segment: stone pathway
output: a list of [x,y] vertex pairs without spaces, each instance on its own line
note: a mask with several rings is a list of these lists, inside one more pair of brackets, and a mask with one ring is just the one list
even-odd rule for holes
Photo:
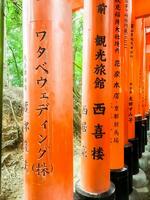
[[143,157],[139,160],[140,170],[138,175],[133,176],[133,192],[130,196],[130,200],[150,200],[150,131],[148,131],[148,144],[145,149],[145,151],[142,156]]

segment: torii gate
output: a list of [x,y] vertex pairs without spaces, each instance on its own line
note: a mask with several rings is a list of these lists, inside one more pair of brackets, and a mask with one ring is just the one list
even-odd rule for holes
[[[142,18],[144,18],[150,16],[150,5],[149,0],[144,1],[140,0],[133,0],[132,3],[133,1],[134,13],[135,19]],[[140,96],[141,99],[139,103],[140,103],[139,105],[141,109],[140,112],[141,115],[145,115],[145,112],[149,110],[148,101],[148,71],[147,67],[145,67],[143,72],[142,73],[142,74],[147,77],[144,77],[144,84],[141,88],[143,89],[142,96]],[[149,66],[150,53],[149,49],[150,49],[148,45],[150,45],[150,33],[148,33],[147,36],[147,56],[147,65]],[[74,5],[73,6],[73,10],[75,10],[75,11],[84,7],[84,3],[82,0],[80,1],[76,1]],[[135,140],[134,141],[132,137],[134,137],[134,133],[130,133],[131,139],[130,141],[132,141],[135,148],[137,142]],[[150,18],[147,18],[145,21],[145,27],[150,27]],[[136,151],[134,151],[135,155],[136,155],[136,159],[138,158],[137,155]],[[139,165],[135,166],[135,171],[137,170],[136,168]],[[142,145],[141,148],[140,153],[142,153]],[[149,113],[147,116],[149,121]],[[144,56],[144,54],[140,55],[143,56]],[[142,137],[138,138],[141,139],[142,139]],[[143,41],[144,43],[144,39],[143,37]],[[143,46],[142,46],[143,48],[145,47]],[[140,123],[138,122],[137,122],[138,124]],[[131,130],[134,131],[134,129]],[[140,144],[142,142],[141,140]],[[143,80],[141,80],[142,81],[143,83]],[[143,108],[144,106],[144,110]],[[140,134],[142,134],[141,132]],[[141,69],[140,70],[141,72]],[[130,137],[129,138],[130,140]]]
[[[24,126],[25,132],[24,142],[25,146],[25,200],[45,200],[49,199],[54,200],[73,200],[73,155],[72,151],[73,147],[72,140],[73,131],[72,124],[73,107],[72,84],[72,73],[71,64],[72,60],[71,49],[71,17],[72,11],[76,11],[84,7],[84,3],[83,0],[77,0],[72,2],[71,0],[56,0],[50,3],[46,0],[24,0],[25,5],[23,10],[30,15],[25,16],[25,27],[24,31],[25,35],[24,50],[25,66],[27,67],[25,80],[25,112],[24,116],[25,122]],[[90,178],[86,177],[86,173],[81,175],[84,175],[83,185],[90,189],[94,193],[106,191],[111,192],[112,198],[114,200],[114,187],[112,192],[109,190],[110,182],[108,177],[109,175],[109,171],[107,163],[105,161],[106,170],[106,176],[107,178],[105,188],[95,185],[93,188],[94,178],[93,176],[92,184],[90,184]],[[135,9],[135,17],[138,18],[145,17],[150,15],[150,6],[149,1],[136,0]],[[101,107],[96,107],[94,108],[103,111],[100,109],[105,109],[103,104],[94,104]],[[109,146],[107,140],[105,138],[104,143],[105,151]],[[92,163],[88,171],[91,172],[91,169],[96,169],[94,168],[100,164],[92,165]],[[109,163],[109,152],[106,151],[108,163]],[[100,151],[101,149],[93,148],[93,151]],[[97,4],[92,4],[93,0],[89,1],[92,5],[97,6]],[[102,181],[97,179],[96,183],[98,184]],[[102,50],[105,50],[105,44],[103,44]],[[100,23],[101,17],[97,17]],[[103,33],[102,28],[98,32]],[[103,151],[102,153],[101,160],[104,156]],[[86,142],[89,143],[88,138],[86,138]],[[86,112],[86,107],[84,107],[84,112]],[[91,193],[88,197],[92,198]],[[105,193],[102,197],[106,198]],[[99,195],[97,199],[102,198]],[[88,179],[88,183],[84,181]],[[51,112],[48,113],[49,108]],[[91,47],[95,50],[94,46]],[[107,132],[107,127],[105,127]]]

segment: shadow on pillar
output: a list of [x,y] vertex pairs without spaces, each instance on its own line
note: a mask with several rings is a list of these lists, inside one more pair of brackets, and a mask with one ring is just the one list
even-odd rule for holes
[[116,170],[112,170],[111,173],[111,181],[115,184],[116,192],[116,200],[129,200],[129,183],[128,168],[126,167],[122,168],[124,169]]
[[147,138],[147,132],[148,128],[146,127],[148,127],[147,118],[144,118],[143,121],[144,127],[145,125],[144,134],[144,145],[146,146],[148,141]]
[[132,157],[133,161],[133,165],[132,163],[133,171],[133,175],[135,175],[139,173],[139,139],[137,138],[132,138],[134,139],[131,139],[128,141],[132,144],[133,148],[133,159]]
[[131,194],[133,190],[133,145],[130,143],[129,143],[125,145],[124,150],[124,162],[127,167],[128,167],[128,171],[129,179],[128,178],[129,182],[129,194]]
[[135,137],[138,138],[139,142],[139,158],[143,157],[142,156],[142,139],[143,141],[142,137],[143,139],[142,134],[143,136],[142,131],[142,115],[138,114],[140,115],[136,115],[135,118]]
[[145,147],[147,140],[146,142],[147,138],[147,118],[143,118],[142,121],[142,150],[143,154],[145,151]]
[[76,183],[75,194],[74,200],[116,200],[115,195],[115,188],[114,184],[111,184],[111,187],[109,191],[104,193],[99,194],[97,193],[89,193],[82,190],[80,185],[80,181],[79,181]]
[[145,115],[145,116],[147,119],[147,131],[149,131],[150,129],[150,125],[149,121],[150,115],[150,111],[148,111]]

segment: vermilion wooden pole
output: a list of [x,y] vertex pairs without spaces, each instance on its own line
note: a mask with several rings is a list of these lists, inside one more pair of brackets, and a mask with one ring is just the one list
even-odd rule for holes
[[110,181],[109,164],[110,160],[109,151],[109,113],[109,101],[110,103],[109,95],[106,95],[110,84],[109,79],[109,73],[108,66],[109,68],[108,47],[108,35],[109,31],[107,26],[109,21],[109,1],[106,0],[104,4],[97,0],[94,2],[90,0],[85,0],[85,13],[84,32],[85,36],[84,43],[84,51],[83,55],[84,57],[83,70],[82,107],[82,131],[81,146],[82,150],[81,165],[81,185],[84,190],[93,193],[102,193],[107,191],[110,187]]
[[150,109],[150,91],[149,93],[150,89],[150,83],[149,85],[150,79],[150,45],[149,47],[150,42],[147,46],[146,60],[147,69],[148,83],[148,87],[147,85],[148,89],[147,87],[148,95],[148,97],[147,102],[148,100],[147,104],[148,110]]
[[128,144],[128,136],[129,132],[128,127],[128,116],[131,116],[132,114],[133,113],[129,112],[129,87],[129,72],[130,64],[129,60],[130,46],[130,38],[129,40],[131,33],[131,17],[132,7],[131,2],[132,1],[129,0],[125,1],[124,21],[124,69],[125,67],[124,72],[124,96],[125,94],[124,99],[124,116],[125,114],[124,121],[124,126],[128,128],[125,128],[124,136],[124,140],[125,144]]
[[124,151],[124,159],[125,165],[129,166],[128,167],[129,177],[129,191],[131,194],[132,190],[132,171],[133,171],[132,167],[133,163],[132,144],[128,142],[128,119],[129,113],[130,115],[132,114],[127,111],[129,111],[129,84],[128,86],[129,80],[129,59],[130,45],[130,41],[131,25],[131,1],[129,0],[125,0],[124,3],[124,43],[123,41],[124,47],[124,52],[123,56],[124,64],[124,84],[123,88],[124,94],[124,144],[125,142]]
[[146,51],[146,77],[145,90],[145,106],[146,112],[149,111],[149,107],[148,96],[148,84],[149,76],[148,78],[149,68],[149,63],[150,61],[148,61],[149,57],[148,58],[148,54]]
[[[125,71],[124,64],[124,2],[125,1],[121,0],[119,5],[118,3],[114,1],[113,20],[113,48],[112,53],[113,57],[112,64],[112,72],[113,70],[112,77],[113,81],[112,82],[112,109],[111,138],[111,161],[110,163],[111,169],[122,169],[124,166],[124,138],[125,130],[124,123],[125,119],[124,104],[125,91],[124,84],[125,79],[124,78]],[[115,15],[117,11],[118,15]]]
[[[149,79],[150,65],[150,33],[148,33],[150,32],[146,33],[146,64],[147,78],[146,76],[147,82],[146,81],[147,86],[146,84],[147,98],[146,96],[147,101],[146,105],[146,109],[149,110],[150,106],[149,108]],[[148,26],[150,26],[150,23],[148,23]]]
[[142,36],[142,42],[141,46],[142,46],[141,58],[142,56],[141,61],[142,73],[141,77],[142,89],[142,114],[144,118],[146,111],[145,98],[145,94],[146,90],[145,92],[146,76],[146,38],[145,23],[145,19],[142,19],[142,34],[141,32]]
[[[146,110],[147,111],[149,111],[149,104],[148,97],[149,99],[148,94],[149,94],[148,89],[149,75],[148,77],[149,71],[149,66],[150,60],[149,59],[150,47],[149,49],[150,46],[149,45],[150,43],[147,35],[150,35],[146,33],[146,77],[145,92],[145,102],[146,106],[145,104]],[[145,22],[146,24],[146,21]]]
[[132,160],[132,171],[133,175],[139,173],[139,160],[138,162],[139,156],[139,140],[135,135],[135,116],[136,98],[136,88],[137,82],[135,79],[137,74],[136,73],[138,70],[135,68],[137,67],[136,62],[137,62],[136,58],[136,54],[135,29],[135,13],[134,0],[131,2],[132,4],[130,8],[131,8],[131,33],[129,39],[130,37],[130,43],[129,48],[130,46],[129,59],[129,79],[128,90],[129,94],[128,101],[128,137],[129,141],[132,145],[133,149],[132,154],[133,155]]
[[141,38],[141,42],[139,51],[140,55],[140,59],[139,62],[140,66],[139,73],[139,80],[140,92],[139,90],[140,94],[139,92],[140,98],[140,112],[144,118],[145,111],[144,98],[144,83],[145,79],[144,74],[144,61],[145,63],[144,54],[145,48],[144,43],[145,33],[144,28],[145,30],[144,19],[141,19],[141,34],[140,32]]
[[[82,85],[83,83],[82,92],[82,122],[81,145],[81,170],[80,181],[77,185],[76,189],[79,199],[109,199],[110,197],[109,193],[104,194],[111,189],[110,176],[110,108],[111,92],[107,92],[111,90],[111,77],[110,56],[109,56],[111,52],[109,44],[109,38],[110,34],[109,30],[110,18],[110,8],[112,1],[108,0],[85,0],[84,3],[85,14],[84,17],[84,33],[83,56],[83,78]],[[114,190],[111,190],[111,196]]]
[[24,113],[24,143],[25,173],[24,183],[25,193],[24,200],[69,200],[73,199],[73,155],[72,151],[73,147],[72,143],[73,139],[73,130],[72,126],[73,116],[72,73],[72,31],[71,27],[72,21],[72,9],[71,1],[61,0],[45,0],[41,1],[31,0],[24,0],[24,12],[26,13],[24,19],[24,58],[25,64]]
[[134,74],[135,56],[135,17],[133,7],[133,6],[130,2],[130,14],[131,20],[129,25],[131,29],[129,30],[131,31],[129,37],[130,38],[129,43],[129,72],[128,89],[129,94],[128,99],[128,139],[134,139],[135,137],[135,95],[135,90],[134,90],[136,82],[134,82]]
[[[147,114],[146,105],[146,40],[145,23],[145,19],[142,19],[142,29],[141,33],[142,37],[141,46],[141,55],[140,72],[140,80],[141,94],[142,98],[141,96],[141,104],[140,102],[141,111],[143,118],[142,122],[143,122],[142,126],[142,130],[141,151],[144,152],[145,150],[145,144],[144,139],[146,132],[147,134],[146,127],[146,121],[145,117],[146,115],[148,119],[149,118],[149,112],[147,116]],[[148,121],[150,120],[146,120]]]
[[135,135],[139,140],[139,156],[141,159],[142,155],[142,116],[143,112],[142,101],[142,96],[143,78],[143,46],[142,46],[144,41],[143,38],[143,24],[142,19],[137,19],[135,25],[135,51],[136,49],[135,56],[135,66],[134,70],[135,70],[134,76],[135,82],[135,113],[136,117],[135,126]]
[[[146,84],[147,90],[146,88],[147,94],[148,94],[146,98],[147,98],[147,105],[146,103],[147,107],[147,116],[146,114],[147,122],[147,130],[149,130],[150,128],[149,124],[150,124],[149,120],[150,116],[150,105],[149,101],[150,97],[150,83],[149,85],[150,81],[150,64],[149,66],[150,61],[149,57],[150,51],[150,31],[149,33],[147,28],[146,33],[147,31],[146,36],[146,64],[147,78],[146,76],[147,82],[147,86]],[[150,27],[150,17],[149,20],[145,20],[145,25],[149,25],[147,26]]]
[[135,112],[136,116],[138,114],[142,114],[141,109],[141,82],[140,84],[141,78],[140,79],[141,75],[141,61],[142,63],[141,58],[141,52],[142,36],[142,19],[137,19],[136,21],[135,30],[136,28],[135,33],[135,43],[136,55],[135,62],[136,60],[135,67],[135,71],[134,76],[136,84],[135,91],[136,96],[135,105]]
[[[125,61],[124,57],[125,49],[125,39],[126,41],[125,34],[125,0],[118,1],[120,2],[114,0],[113,15],[112,17],[113,21],[113,28],[112,63],[112,97],[111,110],[112,114],[111,119],[111,146],[110,144],[111,150],[111,160],[110,158],[111,178],[112,182],[116,185],[116,199],[128,200],[128,196],[129,192],[128,188],[128,169],[124,165],[124,138],[127,137],[127,133],[125,130],[125,121],[126,123],[125,116],[125,92],[127,95],[127,91],[125,91]],[[128,139],[126,139],[126,140],[128,144]]]
[[143,98],[143,111],[142,115],[143,113],[142,128],[142,152],[145,152],[145,146],[147,142],[148,141],[144,141],[147,140],[147,123],[149,120],[149,110],[147,108],[147,94],[148,96],[147,89],[147,74],[146,57],[146,31],[145,24],[146,26],[145,19],[143,19],[142,23],[142,27],[143,33],[142,31],[143,37],[143,55],[142,53],[143,57],[143,86],[142,90]]

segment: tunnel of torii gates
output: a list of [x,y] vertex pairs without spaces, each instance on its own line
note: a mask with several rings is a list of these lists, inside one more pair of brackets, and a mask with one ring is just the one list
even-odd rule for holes
[[[146,134],[149,129],[150,81],[150,4],[149,0],[136,0],[136,2],[131,0],[87,0],[83,1],[79,0],[23,0],[24,30],[24,66],[25,70],[24,101],[24,190],[25,200],[73,200],[73,100],[72,33],[72,13],[80,9],[84,8],[83,59],[82,99],[81,136],[80,175],[79,180],[76,184],[76,189],[77,199],[115,199],[115,190],[116,192],[116,199],[128,199],[128,195],[132,192],[132,175],[139,172],[138,160],[141,156],[147,141]],[[119,197],[122,193],[124,197]]]

